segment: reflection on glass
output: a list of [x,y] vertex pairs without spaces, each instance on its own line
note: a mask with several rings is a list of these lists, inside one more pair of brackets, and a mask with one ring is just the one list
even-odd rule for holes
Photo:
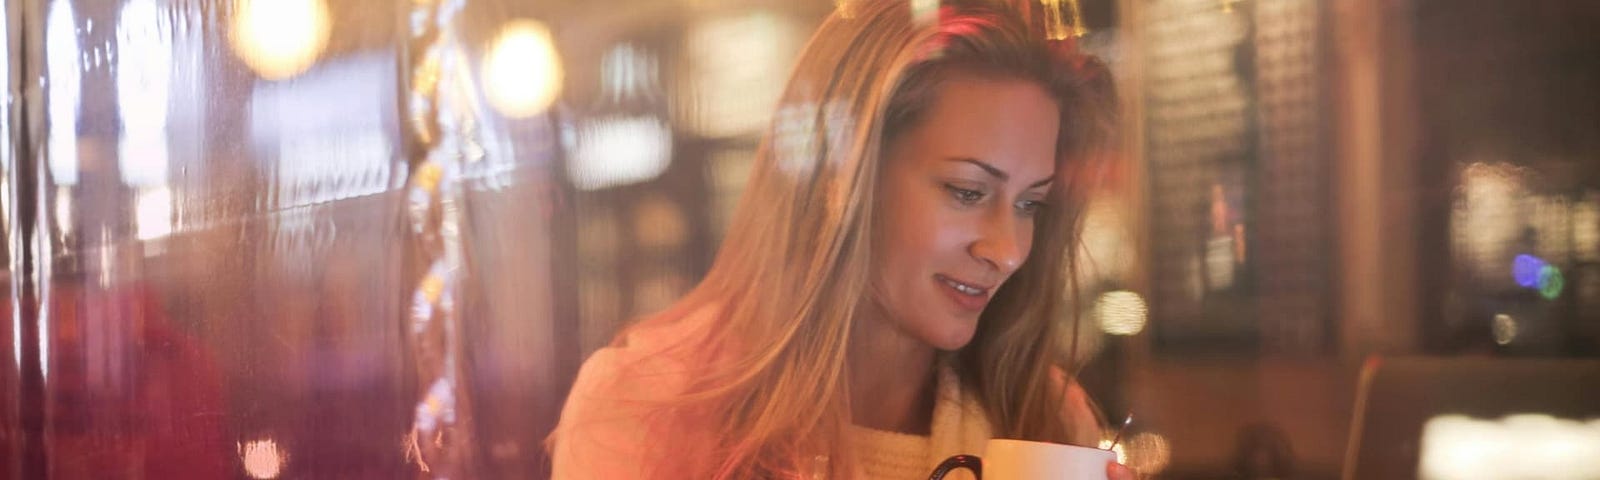
[[60,186],[56,188],[53,203],[53,214],[59,235],[64,238],[73,234],[73,213],[74,209],[73,196],[73,188],[69,186]]
[[[266,163],[267,175],[272,181],[270,207],[283,209],[308,206],[380,193],[390,189],[397,174],[393,160],[396,149],[387,119],[370,113],[384,110],[392,98],[385,93],[393,90],[393,58],[382,54],[349,56],[325,62],[301,75],[291,84],[259,81],[251,92],[249,125],[254,153]],[[350,92],[371,92],[363,95],[354,95]]]
[[[47,377],[30,407],[42,412],[34,447],[50,454],[23,469],[53,478],[399,478],[407,471],[400,446],[406,412],[401,314],[393,295],[401,290],[400,248],[393,240],[401,207],[393,173],[406,171],[395,156],[398,35],[393,28],[356,25],[342,32],[345,47],[318,66],[307,60],[296,82],[267,82],[233,58],[222,22],[292,10],[295,2],[186,2],[123,0],[40,2],[43,42],[24,49],[41,64],[38,81],[45,86],[37,114],[46,119],[41,160],[49,175],[18,208],[39,212],[41,231],[59,235],[31,245],[39,276],[37,364]],[[296,25],[268,21],[267,30],[256,27],[254,41],[290,39]],[[394,11],[367,4],[376,19]]]
[[151,240],[163,237],[172,233],[174,224],[173,209],[173,197],[170,188],[163,186],[141,189],[137,194],[135,202],[135,217],[137,236],[138,240]]
[[[169,160],[167,137],[168,102],[172,62],[172,26],[157,8],[154,0],[131,0],[122,7],[117,26],[119,48],[116,63],[116,86],[122,134],[118,146],[121,177],[127,185],[137,187],[152,187],[166,183]],[[148,228],[141,209],[141,239],[149,239],[142,229]]]
[[48,87],[49,160],[48,164],[52,179],[59,185],[72,185],[78,183],[77,132],[78,113],[80,105],[80,51],[75,17],[71,0],[57,0],[51,4],[46,22],[46,67]]
[[[815,159],[822,155],[821,147],[838,148],[849,133],[855,130],[854,120],[849,115],[849,106],[835,100],[822,107],[810,101],[784,105],[776,111],[773,121],[772,144],[781,172],[799,177],[810,176],[816,165]],[[814,128],[820,117],[823,128]]]

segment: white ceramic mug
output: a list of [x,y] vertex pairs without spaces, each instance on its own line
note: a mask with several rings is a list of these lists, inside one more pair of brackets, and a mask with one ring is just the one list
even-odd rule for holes
[[945,460],[930,476],[930,480],[942,480],[947,473],[956,469],[965,468],[972,471],[979,480],[987,477],[993,480],[1033,480],[1038,479],[1107,480],[1107,465],[1116,460],[1116,454],[1108,450],[1051,443],[1003,439],[992,439],[987,442],[983,458],[967,455],[957,455]]

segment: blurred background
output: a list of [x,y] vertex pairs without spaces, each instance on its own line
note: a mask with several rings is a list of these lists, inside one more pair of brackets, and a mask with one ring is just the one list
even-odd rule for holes
[[[688,290],[708,268],[795,55],[824,16],[854,0],[216,0],[5,0],[0,118],[0,249],[5,252],[0,354],[0,478],[545,478],[550,470],[543,446],[579,364],[630,319],[660,309]],[[1103,190],[1096,193],[1084,231],[1082,379],[1108,418],[1138,417],[1121,446],[1126,462],[1159,479],[1600,478],[1600,3],[1584,0],[1037,0],[1081,26],[1079,44],[1113,66],[1124,99],[1124,146]]]

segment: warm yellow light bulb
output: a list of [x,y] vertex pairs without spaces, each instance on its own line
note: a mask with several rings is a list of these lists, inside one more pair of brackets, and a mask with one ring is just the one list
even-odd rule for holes
[[534,20],[518,20],[505,25],[491,45],[484,59],[481,76],[487,98],[491,106],[504,115],[515,118],[529,117],[544,112],[556,99],[561,89],[564,74],[549,29]]
[[285,79],[304,72],[312,66],[327,45],[331,30],[331,23],[328,7],[323,0],[239,0],[229,35],[232,47],[242,60],[261,77],[271,80]]

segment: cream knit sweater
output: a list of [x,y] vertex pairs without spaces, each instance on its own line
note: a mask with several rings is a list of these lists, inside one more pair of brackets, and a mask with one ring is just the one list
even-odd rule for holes
[[[847,433],[857,455],[858,477],[871,480],[926,479],[936,466],[950,456],[961,454],[982,455],[986,440],[991,439],[991,427],[981,406],[961,392],[955,372],[947,366],[941,366],[938,376],[937,397],[935,404],[931,436],[913,435],[852,426]],[[946,479],[971,479],[970,473],[963,469],[947,475]]]
[[[624,347],[601,348],[584,363],[565,406],[553,440],[552,451],[555,479],[617,479],[642,478],[650,474],[647,445],[675,438],[648,438],[650,418],[641,407],[688,386],[685,370],[659,354],[675,334],[664,329],[656,332],[636,332],[628,337]],[[856,452],[856,479],[925,479],[942,460],[957,454],[982,455],[985,443],[993,435],[981,404],[963,393],[953,369],[940,365],[937,393],[930,437],[851,426],[846,433]],[[1072,424],[1084,426],[1074,435],[1077,444],[1094,444],[1101,436],[1082,388],[1070,383],[1065,414],[1077,420]],[[711,435],[715,432],[683,431],[679,438]],[[969,473],[963,470],[947,475],[946,479],[970,479]],[[639,366],[642,357],[649,369],[622,371],[623,365]]]

